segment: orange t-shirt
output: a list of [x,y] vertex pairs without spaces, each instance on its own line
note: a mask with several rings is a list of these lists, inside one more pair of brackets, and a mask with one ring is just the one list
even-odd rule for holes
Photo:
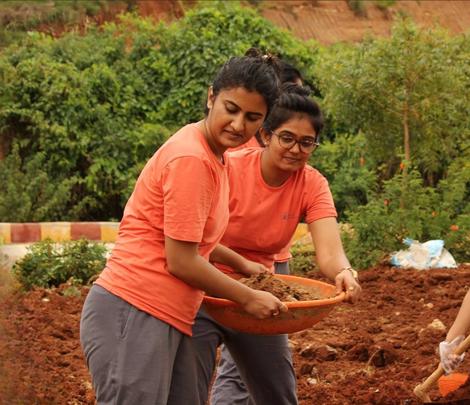
[[293,241],[289,241],[289,243],[278,253],[274,256],[274,261],[277,262],[285,262],[289,261],[292,257],[292,254],[290,253],[291,243]]
[[[275,259],[273,259],[277,262],[287,262],[292,256],[290,252],[290,248],[291,244],[290,241],[279,253],[275,255]],[[259,148],[261,147],[255,136],[254,136],[246,143],[234,148],[229,149],[229,152],[232,152],[244,149],[251,148]]]
[[230,147],[229,152],[232,152],[249,148],[259,148],[261,147],[255,136],[253,136],[249,141],[243,144],[238,146],[239,147],[231,148]]
[[[311,223],[318,219],[337,216],[332,196],[326,179],[315,169],[308,165],[292,174],[284,184],[278,187],[273,187],[266,184],[261,173],[261,156],[263,152],[262,148],[254,148],[228,153],[226,158],[230,187],[230,218],[228,227],[220,243],[232,249],[246,258],[261,263],[272,270],[275,255],[288,245],[300,220],[304,218],[306,223]],[[228,266],[217,263],[217,267],[227,273],[235,271]]]
[[125,208],[115,246],[105,268],[96,283],[143,311],[171,325],[185,334],[190,335],[195,316],[202,300],[203,292],[191,286],[169,273],[165,253],[165,235],[177,240],[199,243],[199,254],[207,259],[220,240],[227,226],[229,214],[228,209],[229,187],[226,167],[214,155],[201,132],[192,124],[186,126],[173,135],[154,155],[147,163],[138,179],[134,190]]

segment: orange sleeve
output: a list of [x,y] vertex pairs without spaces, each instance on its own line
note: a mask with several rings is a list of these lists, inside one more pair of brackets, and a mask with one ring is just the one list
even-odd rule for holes
[[163,171],[162,178],[164,217],[164,234],[172,239],[191,242],[201,242],[204,228],[211,210],[212,201],[216,190],[216,183],[211,170],[207,163],[199,158],[190,156],[178,158],[170,162]]
[[316,220],[329,217],[337,217],[337,213],[335,207],[333,198],[326,179],[319,172],[310,172],[314,176],[310,176],[308,183],[308,189],[312,191],[307,197],[307,208],[305,218],[306,223],[310,224]]

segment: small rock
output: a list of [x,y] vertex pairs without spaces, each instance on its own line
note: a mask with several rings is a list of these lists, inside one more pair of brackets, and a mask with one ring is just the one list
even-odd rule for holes
[[439,331],[445,331],[446,329],[446,328],[442,321],[436,318],[429,324],[427,326],[428,329],[433,329]]
[[435,306],[434,305],[433,303],[427,303],[423,305],[425,306],[423,307],[429,308],[427,309],[431,309]]
[[315,385],[318,384],[318,380],[315,378],[308,378],[307,381],[307,383],[311,385]]

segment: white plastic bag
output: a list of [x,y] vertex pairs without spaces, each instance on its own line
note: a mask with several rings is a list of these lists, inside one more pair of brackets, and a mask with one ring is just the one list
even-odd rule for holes
[[407,238],[402,241],[410,247],[405,250],[401,250],[392,254],[390,262],[394,266],[405,268],[414,268],[420,270],[432,268],[456,268],[457,264],[452,256],[444,247],[444,240],[431,240],[424,243]]

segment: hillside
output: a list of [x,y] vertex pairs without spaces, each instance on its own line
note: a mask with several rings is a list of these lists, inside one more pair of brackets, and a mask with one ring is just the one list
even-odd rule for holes
[[315,39],[321,43],[328,44],[343,41],[359,41],[368,33],[379,35],[388,35],[395,16],[409,16],[417,23],[424,26],[432,26],[437,23],[448,29],[452,33],[468,32],[470,28],[470,2],[464,1],[443,0],[439,1],[398,1],[392,6],[382,9],[377,6],[374,1],[363,1],[365,16],[359,16],[354,13],[345,1],[300,1],[295,0],[291,1],[263,1],[262,6],[262,14],[277,25],[289,30],[302,39]]
[[[301,39],[314,39],[323,44],[330,44],[343,41],[351,42],[360,41],[366,34],[388,35],[396,16],[410,16],[416,23],[430,27],[438,23],[453,33],[469,32],[470,26],[470,2],[466,0],[397,0],[393,4],[393,0],[349,0],[350,6],[346,0],[246,0],[241,2],[248,7],[256,7],[263,16],[277,25],[290,31]],[[90,22],[100,23],[115,20],[119,13],[130,11],[159,20],[170,21],[180,17],[197,4],[203,5],[213,3],[213,0],[130,0],[108,1],[94,0],[87,3],[75,3],[68,5],[59,1],[35,2],[28,1],[22,2],[7,1],[0,5],[0,29],[36,29],[57,36],[64,31],[75,29],[82,29]],[[390,6],[380,6],[380,2],[392,2]]]

